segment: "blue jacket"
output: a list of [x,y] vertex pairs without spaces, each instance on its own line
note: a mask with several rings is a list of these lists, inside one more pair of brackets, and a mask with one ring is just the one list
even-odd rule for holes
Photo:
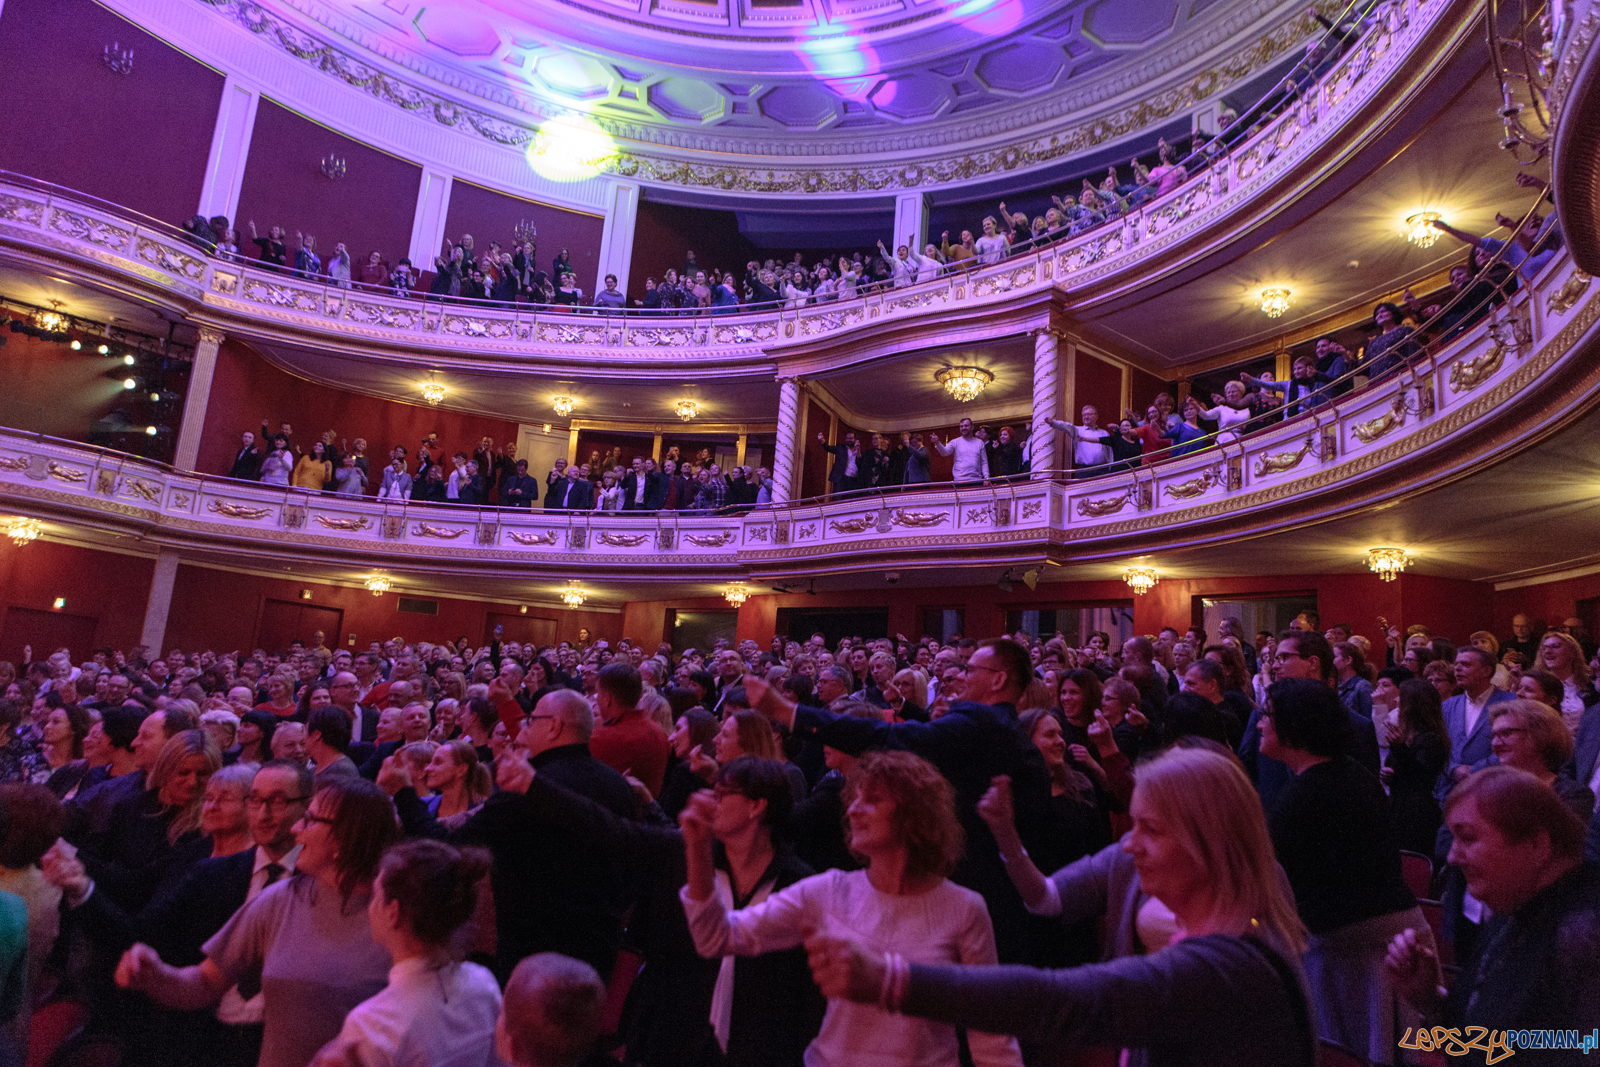
[[1466,765],[1476,770],[1488,765],[1492,759],[1490,717],[1488,707],[1496,703],[1514,699],[1514,694],[1495,688],[1488,697],[1484,712],[1469,737],[1466,730],[1467,696],[1461,693],[1443,701],[1443,715],[1450,737],[1450,761],[1445,773],[1447,777],[1455,766]]

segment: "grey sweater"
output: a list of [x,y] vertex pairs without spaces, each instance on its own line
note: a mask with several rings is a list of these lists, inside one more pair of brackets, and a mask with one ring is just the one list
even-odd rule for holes
[[[1288,963],[1292,989],[1258,940],[1218,934],[1189,938],[1148,956],[1127,957],[1071,969],[1051,971],[1015,966],[942,966],[914,964],[901,1012],[993,1033],[1012,1034],[1026,1042],[1143,1049],[1150,1067],[1312,1067],[1315,1045],[1306,998],[1296,966]],[[1279,950],[1280,963],[1289,956]]]

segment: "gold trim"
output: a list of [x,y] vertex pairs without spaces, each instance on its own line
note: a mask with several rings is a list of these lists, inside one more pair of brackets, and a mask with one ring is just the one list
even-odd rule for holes
[[1552,314],[1564,314],[1572,308],[1587,290],[1591,281],[1591,276],[1583,271],[1575,269],[1560,288],[1548,294],[1546,303],[1547,311]]
[[207,510],[226,517],[254,521],[266,518],[271,514],[271,508],[254,508],[244,505],[212,500],[209,504]]
[[365,531],[373,525],[369,517],[350,518],[332,518],[319,515],[315,518],[324,528],[349,532]]
[[1214,483],[1212,471],[1208,468],[1197,477],[1188,481],[1164,487],[1166,494],[1179,498],[1190,498],[1199,496],[1205,493]]
[[1093,517],[1102,517],[1120,512],[1131,498],[1131,488],[1118,497],[1098,500],[1079,499],[1076,509],[1080,516]]
[[684,534],[684,539],[695,545],[702,547],[719,547],[731,543],[737,539],[737,535],[729,530],[714,534],[702,536],[690,534]]
[[452,540],[461,536],[466,532],[465,528],[452,530],[418,521],[410,531],[411,536],[423,536],[448,540]]
[[876,525],[874,513],[870,513],[857,519],[841,520],[834,520],[829,523],[829,530],[845,534],[856,534],[864,532]]
[[507,537],[516,543],[528,546],[548,545],[553,546],[558,543],[558,533],[554,530],[549,530],[546,534],[528,533],[521,533],[513,531],[507,531]]
[[1270,455],[1264,453],[1259,456],[1254,475],[1259,477],[1286,472],[1298,466],[1311,451],[1313,439],[1309,434],[1302,448],[1293,452],[1287,451]]
[[908,512],[903,509],[896,509],[891,515],[891,520],[894,525],[918,528],[923,528],[936,526],[948,521],[950,517],[948,513],[940,512]]
[[1351,434],[1364,444],[1370,444],[1382,438],[1404,423],[1405,416],[1403,392],[1396,394],[1391,407],[1391,411],[1375,419],[1356,424],[1352,427]]
[[67,467],[53,460],[47,463],[46,467],[47,473],[61,481],[73,484],[82,484],[86,479],[89,472],[85,470]]
[[616,547],[630,548],[639,546],[648,538],[649,534],[642,534],[632,535],[605,531],[597,534],[597,540],[602,543]]
[[1454,392],[1459,393],[1470,391],[1497,372],[1502,367],[1508,346],[1497,336],[1490,351],[1473,358],[1458,360],[1451,365],[1449,376],[1449,382]]

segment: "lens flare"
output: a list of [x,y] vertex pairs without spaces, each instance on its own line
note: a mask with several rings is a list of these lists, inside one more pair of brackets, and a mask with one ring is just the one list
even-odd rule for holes
[[600,173],[605,162],[616,153],[613,139],[588,116],[570,115],[547,120],[539,126],[527,149],[526,157],[531,169],[541,177],[554,182],[572,182],[591,178]]

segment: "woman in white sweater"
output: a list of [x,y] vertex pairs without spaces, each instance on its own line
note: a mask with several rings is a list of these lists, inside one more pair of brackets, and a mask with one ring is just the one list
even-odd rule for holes
[[[688,883],[680,893],[697,949],[703,956],[752,955],[799,946],[813,931],[835,931],[873,950],[928,964],[992,964],[997,961],[992,926],[982,897],[947,880],[963,850],[963,834],[955,814],[953,789],[930,763],[908,752],[875,752],[864,755],[850,776],[848,809],[849,848],[866,863],[866,870],[847,872],[835,869],[803,880],[750,907],[728,912],[715,892],[711,826],[718,800],[704,791],[693,796],[681,815],[688,865]],[[875,1005],[830,998],[822,1028],[804,1055],[807,1067],[955,1067],[959,1062],[957,1031],[951,1025],[890,1013]],[[1016,1042],[1008,1037],[969,1031],[969,1048],[977,1067],[1017,1067],[1022,1063]]]

